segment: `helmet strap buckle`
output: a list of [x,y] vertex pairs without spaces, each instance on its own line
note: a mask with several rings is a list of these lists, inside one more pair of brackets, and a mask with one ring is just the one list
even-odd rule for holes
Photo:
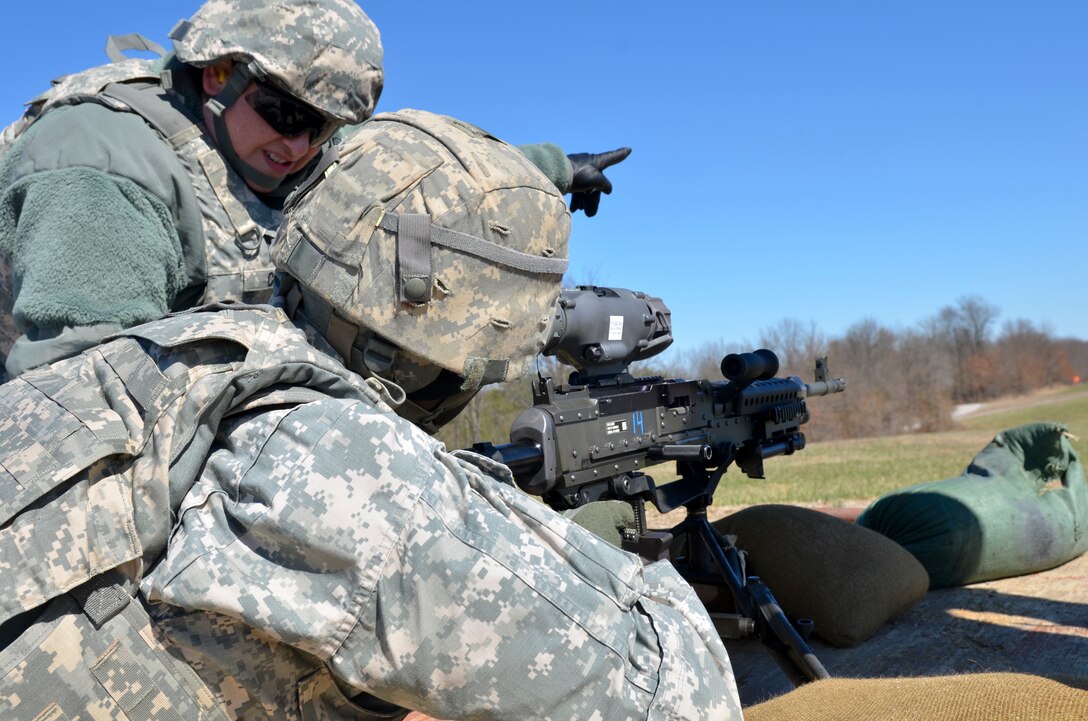
[[375,335],[371,334],[366,337],[361,349],[363,363],[370,372],[376,374],[386,374],[391,371],[398,352],[397,346],[388,343]]

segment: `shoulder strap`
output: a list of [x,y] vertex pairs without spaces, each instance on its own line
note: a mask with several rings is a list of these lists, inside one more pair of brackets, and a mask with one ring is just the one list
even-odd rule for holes
[[178,95],[155,83],[132,82],[130,83],[112,83],[102,90],[101,95],[121,101],[151,124],[174,149],[201,135],[202,131],[198,123],[192,118]]
[[[109,85],[99,94],[105,98],[120,101],[147,121],[175,151],[204,133],[202,125],[190,115],[179,95],[158,83],[124,82]],[[257,257],[265,240],[263,228],[256,222],[247,208],[231,190],[230,171],[220,151],[209,146],[205,151],[199,153],[197,159],[220,204],[226,213],[243,256],[248,259]]]

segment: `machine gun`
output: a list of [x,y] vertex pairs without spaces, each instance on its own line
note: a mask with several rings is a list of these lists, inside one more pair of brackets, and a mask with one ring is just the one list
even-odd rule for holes
[[[812,621],[787,619],[768,587],[745,570],[745,553],[735,546],[735,538],[720,533],[707,521],[707,509],[722,476],[733,462],[749,477],[764,478],[764,458],[801,451],[806,443],[800,427],[810,419],[806,398],[844,391],[845,380],[828,378],[826,359],[817,359],[815,383],[805,383],[799,377],[776,378],[780,361],[771,350],[726,355],[721,364],[724,381],[632,377],[629,364],[656,355],[672,343],[670,311],[660,299],[624,289],[584,286],[561,292],[551,338],[543,353],[575,369],[566,385],[540,375],[533,383],[534,403],[513,421],[509,444],[477,443],[472,449],[509,465],[519,487],[558,510],[576,508],[596,500],[621,499],[635,507],[635,527],[624,532],[623,547],[650,560],[670,559],[688,582],[729,588],[736,613],[711,613],[718,633],[726,639],[758,635],[794,685],[829,676],[807,643]],[[687,517],[667,532],[653,531],[646,526],[646,501],[663,514],[684,506]],[[665,461],[675,461],[680,479],[659,485],[643,469]]]

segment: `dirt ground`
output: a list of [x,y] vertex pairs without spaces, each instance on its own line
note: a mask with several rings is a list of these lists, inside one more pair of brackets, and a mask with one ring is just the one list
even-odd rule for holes
[[[811,645],[830,675],[840,677],[925,676],[992,671],[1088,676],[1088,553],[1055,569],[1036,574],[929,592],[919,603],[901,617],[890,622],[868,640],[852,648],[837,648],[812,638]],[[758,640],[726,642],[744,706],[790,691],[791,685]]]

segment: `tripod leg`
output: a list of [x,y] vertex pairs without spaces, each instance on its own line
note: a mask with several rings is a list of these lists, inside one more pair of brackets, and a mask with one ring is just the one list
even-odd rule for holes
[[[795,685],[830,677],[807,643],[785,615],[768,587],[756,577],[743,578],[736,559],[736,549],[730,544],[728,549],[724,549],[717,533],[705,518],[692,519],[690,514],[684,529],[698,536],[734,597],[739,611],[755,620],[762,640]],[[692,540],[689,535],[689,554],[693,554]]]
[[761,617],[774,635],[774,640],[778,643],[767,643],[771,639],[764,638],[764,642],[775,656],[775,660],[791,679],[795,686],[814,680],[831,678],[811,648],[784,614],[770,590],[758,577],[749,577],[746,586],[758,605]]

